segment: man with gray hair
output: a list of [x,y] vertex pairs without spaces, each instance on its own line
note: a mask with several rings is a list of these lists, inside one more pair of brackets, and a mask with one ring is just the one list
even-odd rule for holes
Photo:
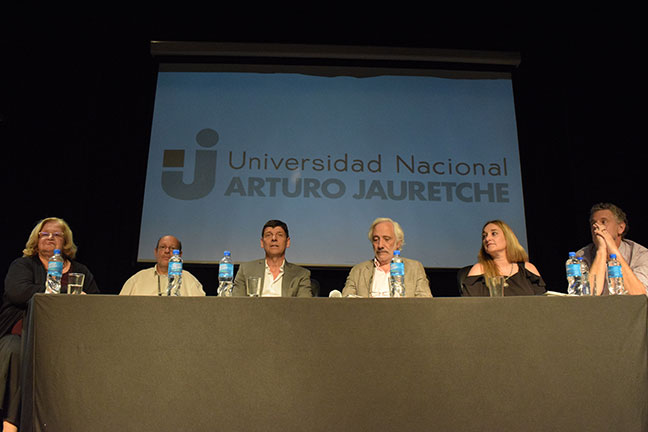
[[[400,250],[404,244],[404,232],[398,223],[389,218],[376,218],[371,225],[368,234],[374,253],[374,258],[355,265],[351,270],[347,278],[345,286],[342,292],[343,296],[374,297],[390,297],[390,264],[395,250]],[[405,297],[432,297],[429,283],[422,264],[418,261],[403,257],[405,273]]]
[[614,253],[621,266],[625,289],[631,294],[647,294],[648,278],[648,249],[632,241],[625,238],[629,228],[627,217],[623,210],[611,203],[600,203],[594,205],[590,211],[590,227],[593,242],[577,252],[577,256],[582,256],[590,268],[590,282],[596,281],[596,295],[608,295],[606,271],[608,258]]

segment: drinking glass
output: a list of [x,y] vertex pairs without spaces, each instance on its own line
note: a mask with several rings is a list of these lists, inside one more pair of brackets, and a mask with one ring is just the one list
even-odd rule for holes
[[597,295],[597,281],[596,274],[592,274],[590,277],[590,295],[595,296]]
[[81,294],[83,290],[83,287],[85,275],[82,273],[68,273],[68,294],[77,295]]
[[260,278],[258,277],[248,277],[247,280],[247,292],[248,296],[257,297],[259,296],[260,282]]
[[501,297],[505,294],[503,293],[504,285],[504,276],[495,276],[493,277],[488,277],[486,281],[489,292],[491,297]]

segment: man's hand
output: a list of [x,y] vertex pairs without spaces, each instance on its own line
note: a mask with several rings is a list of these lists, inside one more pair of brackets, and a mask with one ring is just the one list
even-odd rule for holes
[[592,226],[593,239],[598,250],[602,250],[606,252],[606,257],[611,254],[615,254],[620,255],[614,239],[611,234],[607,231],[606,227],[595,222]]

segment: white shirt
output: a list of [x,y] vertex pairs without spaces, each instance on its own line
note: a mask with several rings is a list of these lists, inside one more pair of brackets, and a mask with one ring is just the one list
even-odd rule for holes
[[371,293],[371,297],[378,297],[376,298],[385,297],[390,298],[390,271],[385,272],[381,269],[378,261],[374,257],[374,273],[372,281]]
[[[141,270],[126,281],[121,290],[120,295],[147,295],[154,296],[158,295],[163,296],[167,296],[168,276],[163,274],[158,274],[156,267]],[[185,270],[182,271],[182,282],[180,290],[181,296],[206,296],[201,284],[192,274]]]
[[280,272],[275,279],[272,274],[269,268],[267,261],[265,261],[265,276],[263,285],[262,296],[265,297],[282,297],[282,281],[284,272],[284,268],[285,260],[284,260],[280,268]]

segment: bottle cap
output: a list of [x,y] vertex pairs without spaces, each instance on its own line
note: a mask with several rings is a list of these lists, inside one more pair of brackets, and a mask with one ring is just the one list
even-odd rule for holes
[[612,259],[616,259],[616,254],[611,254],[610,257]]
[[395,250],[394,253],[395,254],[393,255],[400,256],[400,252],[399,250]]
[[224,255],[226,256],[230,256],[231,255],[230,251],[224,251]]
[[575,252],[569,252],[569,255],[570,257],[575,256]]
[[178,249],[174,249],[173,251],[173,255],[179,255],[179,251],[180,252]]
[[54,254],[60,254],[61,250],[60,252],[60,249],[55,249],[54,252]]
[[580,261],[584,259],[583,258],[582,256],[578,256],[577,259],[578,260]]

